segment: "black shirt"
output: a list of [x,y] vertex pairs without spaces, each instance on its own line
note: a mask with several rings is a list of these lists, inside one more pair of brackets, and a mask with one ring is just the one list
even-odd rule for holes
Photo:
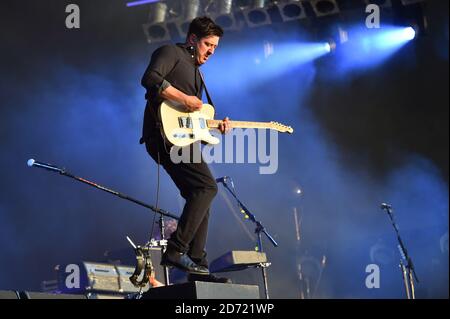
[[194,48],[183,44],[166,45],[157,49],[152,55],[150,63],[146,70],[141,82],[142,86],[147,89],[146,98],[148,101],[145,111],[144,117],[143,132],[141,143],[145,141],[154,134],[158,130],[156,126],[157,121],[157,109],[163,100],[159,93],[164,90],[170,85],[188,95],[196,96],[201,100],[203,87],[201,78],[194,54]]

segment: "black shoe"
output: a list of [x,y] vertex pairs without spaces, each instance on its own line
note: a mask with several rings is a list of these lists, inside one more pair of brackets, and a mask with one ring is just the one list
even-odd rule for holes
[[201,274],[189,273],[188,276],[188,281],[192,281],[191,282],[196,281],[211,282],[220,283],[224,283],[231,284],[232,283],[231,279],[223,277],[218,277],[213,274]]
[[207,268],[199,266],[195,263],[185,254],[174,251],[167,250],[162,256],[161,260],[160,265],[165,266],[174,267],[193,274],[207,275],[209,272]]

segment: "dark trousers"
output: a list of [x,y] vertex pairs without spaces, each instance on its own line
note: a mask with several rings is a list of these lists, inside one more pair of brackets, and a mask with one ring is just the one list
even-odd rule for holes
[[217,185],[207,165],[202,159],[200,163],[173,163],[168,153],[169,147],[164,147],[164,143],[162,138],[158,132],[146,142],[147,151],[154,161],[158,163],[158,151],[159,153],[159,162],[173,180],[186,202],[176,230],[171,236],[168,242],[168,249],[172,249],[189,255],[193,261],[202,266],[208,267],[207,255],[205,249],[208,231],[208,224],[211,203],[217,193]]

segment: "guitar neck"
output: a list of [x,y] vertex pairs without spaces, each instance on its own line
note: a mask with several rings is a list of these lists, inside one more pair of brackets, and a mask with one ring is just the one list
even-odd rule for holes
[[[230,121],[231,127],[234,128],[249,128],[264,129],[268,129],[272,128],[271,123],[261,122],[259,122],[239,121]],[[220,123],[223,121],[217,120],[207,120],[207,124],[209,128],[218,128]]]

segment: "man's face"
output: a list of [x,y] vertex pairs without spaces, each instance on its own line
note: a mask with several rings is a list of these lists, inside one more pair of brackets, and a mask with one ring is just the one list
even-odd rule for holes
[[219,43],[220,38],[217,36],[209,36],[202,38],[196,42],[197,56],[197,64],[200,65],[204,64],[214,53]]

